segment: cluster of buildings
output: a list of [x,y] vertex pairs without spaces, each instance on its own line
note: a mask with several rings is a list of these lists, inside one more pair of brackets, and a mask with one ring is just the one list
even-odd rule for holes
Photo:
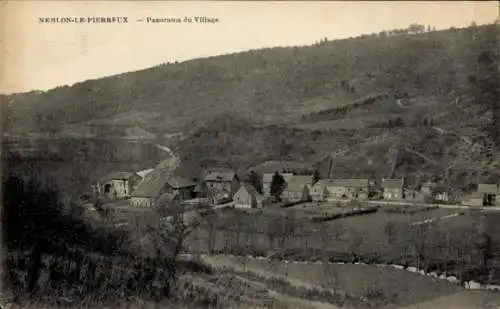
[[[338,179],[331,177],[331,173],[315,169],[322,166],[306,167],[304,163],[269,161],[250,169],[260,177],[259,188],[244,181],[236,171],[226,168],[213,168],[203,169],[185,164],[177,159],[163,161],[155,168],[137,172],[117,172],[107,175],[98,181],[93,187],[95,195],[113,200],[120,199],[128,199],[131,206],[136,208],[153,207],[165,196],[174,196],[182,203],[202,203],[213,205],[231,203],[238,208],[261,208],[271,200],[271,185],[274,175],[279,172],[285,183],[280,196],[282,201],[289,202],[314,201],[320,202],[346,200],[380,200],[422,203],[443,203],[460,202],[465,205],[480,206],[500,204],[500,186],[495,184],[479,184],[476,191],[465,197],[457,198],[449,187],[428,181],[418,186],[407,185],[404,179]],[[313,175],[316,170],[320,179],[313,182]]]

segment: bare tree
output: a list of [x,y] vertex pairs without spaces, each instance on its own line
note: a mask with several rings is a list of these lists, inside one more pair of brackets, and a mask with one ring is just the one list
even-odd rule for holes
[[360,250],[365,238],[365,233],[357,230],[356,229],[352,229],[350,233],[350,244],[351,252],[357,257],[355,258],[359,258],[360,254]]
[[184,214],[181,209],[173,207],[172,214],[167,221],[162,224],[160,223],[154,226],[149,226],[148,229],[149,235],[155,246],[156,252],[167,272],[167,286],[170,288],[176,285],[177,278],[177,263],[179,255],[182,250],[183,244],[186,238],[198,225],[200,221],[194,220],[191,222],[185,222],[184,218]]
[[286,241],[290,235],[292,235],[295,233],[296,229],[295,215],[293,211],[289,211],[280,221],[280,228],[278,236],[278,246],[281,253],[281,260],[284,260],[285,255],[285,251]]
[[384,232],[385,232],[388,242],[388,243],[392,245],[394,243],[396,234],[397,234],[397,225],[392,221],[388,221],[385,226]]
[[328,241],[330,237],[328,233],[327,224],[323,221],[320,226],[320,229],[319,234],[322,250],[321,249],[322,260],[324,264],[329,262],[327,261],[329,261],[327,249],[328,249]]
[[335,222],[333,226],[333,236],[336,241],[337,241],[341,240],[342,236],[344,233],[344,229],[343,225],[339,222]]

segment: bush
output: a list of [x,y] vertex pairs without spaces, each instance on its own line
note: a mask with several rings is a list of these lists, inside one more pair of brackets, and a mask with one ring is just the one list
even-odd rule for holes
[[[67,297],[76,301],[84,299],[89,302],[105,303],[120,300],[126,297],[138,297],[155,300],[170,296],[173,288],[175,269],[181,268],[206,272],[206,268],[193,266],[195,262],[179,265],[173,260],[154,254],[150,257],[139,256],[125,248],[129,238],[125,231],[114,229],[104,225],[93,227],[77,215],[79,206],[65,201],[62,194],[47,179],[40,175],[33,175],[27,177],[11,174],[4,174],[3,181],[2,235],[5,246],[3,267],[8,270],[3,278],[5,285],[17,299],[42,298],[49,302],[60,297]],[[47,183],[41,182],[43,178]]]

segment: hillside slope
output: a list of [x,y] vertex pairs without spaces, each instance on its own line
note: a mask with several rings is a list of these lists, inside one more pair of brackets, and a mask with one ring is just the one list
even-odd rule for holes
[[418,174],[423,177],[448,178],[467,186],[471,181],[494,178],[500,159],[492,143],[500,143],[499,72],[499,24],[399,36],[373,36],[324,42],[313,46],[265,49],[158,66],[150,69],[79,83],[70,87],[60,87],[47,92],[35,92],[2,97],[3,128],[8,132],[19,133],[30,131],[59,132],[71,127],[90,125],[127,129],[136,126],[160,136],[170,133],[180,132],[188,135],[176,145],[180,154],[207,165],[219,163],[244,168],[270,159],[304,160],[329,154],[334,158],[336,173],[350,175],[369,174],[403,176]]
[[491,26],[457,29],[420,34],[383,37],[366,37],[325,42],[319,45],[304,47],[263,49],[172,64],[165,64],[145,70],[108,77],[56,88],[46,92],[34,92],[4,97],[2,107],[4,126],[8,131],[25,130],[57,130],[69,123],[99,123],[140,125],[146,129],[160,132],[181,130],[211,119],[222,112],[237,112],[260,122],[281,122],[290,117],[348,104],[355,100],[376,93],[400,94],[409,93],[414,97],[441,98],[450,94],[457,86],[466,82],[469,68],[474,65],[477,53],[482,49],[498,49],[498,40],[492,40],[498,31],[491,31]]

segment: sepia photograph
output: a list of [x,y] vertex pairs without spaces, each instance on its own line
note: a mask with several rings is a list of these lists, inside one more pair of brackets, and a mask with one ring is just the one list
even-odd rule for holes
[[1,265],[0,309],[287,309],[500,309],[500,2],[496,1],[36,1],[0,0]]

